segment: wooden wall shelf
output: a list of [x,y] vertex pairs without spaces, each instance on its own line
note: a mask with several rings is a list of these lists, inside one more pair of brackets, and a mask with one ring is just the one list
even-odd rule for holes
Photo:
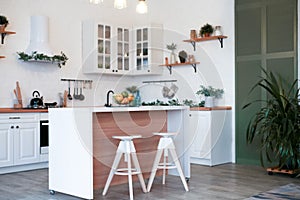
[[0,56],[0,60],[2,58],[5,58],[5,56]]
[[12,34],[16,34],[16,32],[10,31],[2,31],[0,32],[1,34],[1,44],[4,44],[4,39],[6,35]]
[[207,41],[212,40],[219,40],[220,44],[221,44],[221,48],[223,48],[223,39],[227,38],[227,36],[221,35],[222,36],[217,36],[203,37],[186,40],[182,40],[185,42],[187,42],[191,43],[194,49],[195,52],[196,49],[196,43],[199,42]]
[[171,75],[172,73],[172,67],[181,66],[190,65],[194,68],[195,74],[197,71],[197,67],[196,69],[197,64],[201,63],[199,62],[187,62],[183,63],[178,63],[172,64],[168,64],[158,65],[161,66],[167,67],[170,73]]

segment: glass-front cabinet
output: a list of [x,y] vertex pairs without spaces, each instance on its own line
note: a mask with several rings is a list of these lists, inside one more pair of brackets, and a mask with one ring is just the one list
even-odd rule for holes
[[102,23],[96,23],[91,20],[82,22],[82,48],[83,72],[88,74],[92,73],[130,75],[157,74],[162,73],[162,68],[158,66],[163,62],[163,30],[161,25],[141,27],[132,29],[118,26],[113,26]]
[[134,43],[135,47],[134,52],[133,66],[134,66],[133,72],[135,75],[150,74],[162,74],[162,68],[158,66],[163,62],[163,26],[156,24],[152,24],[148,26],[135,28],[133,32],[134,36]]
[[130,68],[130,59],[129,44],[130,46],[129,39],[129,29],[125,28],[117,28],[117,60],[116,58],[117,64],[117,70],[120,71],[129,72]]
[[97,29],[98,31],[98,35],[97,39],[98,45],[98,63],[97,67],[100,69],[111,69],[111,27],[107,25],[105,25],[99,24]]

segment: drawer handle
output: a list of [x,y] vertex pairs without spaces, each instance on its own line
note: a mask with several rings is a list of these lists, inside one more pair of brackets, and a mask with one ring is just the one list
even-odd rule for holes
[[9,117],[9,119],[20,119],[22,117]]

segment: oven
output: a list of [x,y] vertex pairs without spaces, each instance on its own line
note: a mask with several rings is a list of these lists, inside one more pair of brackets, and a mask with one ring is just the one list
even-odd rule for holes
[[49,148],[49,121],[47,120],[40,120],[40,154],[48,154]]

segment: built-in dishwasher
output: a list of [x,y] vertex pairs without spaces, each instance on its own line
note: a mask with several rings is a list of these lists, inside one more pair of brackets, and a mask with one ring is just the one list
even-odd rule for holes
[[41,117],[40,122],[40,154],[48,154],[49,150],[49,124],[48,115],[44,115],[44,117]]

